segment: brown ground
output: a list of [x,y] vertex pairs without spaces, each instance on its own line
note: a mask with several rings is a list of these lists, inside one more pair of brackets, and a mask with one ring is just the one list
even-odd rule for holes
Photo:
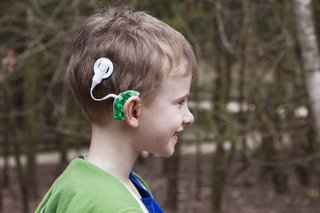
[[[251,168],[242,173],[235,178],[229,178],[225,193],[223,205],[223,213],[315,213],[320,212],[320,200],[319,191],[313,187],[303,188],[297,182],[294,175],[290,176],[289,181],[289,192],[282,194],[276,194],[268,180],[257,180],[257,172]],[[203,213],[212,212],[210,209],[210,170],[206,169],[211,167],[211,156],[207,155],[203,156],[202,183],[200,200],[198,201],[194,198],[195,190],[195,180],[196,176],[194,166],[194,157],[190,155],[183,156],[182,163],[180,170],[179,199],[179,212],[184,213]],[[135,171],[139,173],[150,185],[154,195],[160,205],[164,206],[166,186],[166,177],[162,173],[162,163],[161,158],[151,157],[142,164],[136,165]],[[3,213],[22,213],[19,197],[18,186],[15,173],[11,170],[10,179],[10,186],[3,191],[3,199],[4,206]],[[46,192],[54,180],[57,173],[57,166],[52,165],[41,166],[37,169],[39,173],[38,177],[39,191],[41,196]],[[33,211],[41,198],[37,199],[33,199],[30,203],[30,207]],[[173,212],[164,209],[167,213]]]

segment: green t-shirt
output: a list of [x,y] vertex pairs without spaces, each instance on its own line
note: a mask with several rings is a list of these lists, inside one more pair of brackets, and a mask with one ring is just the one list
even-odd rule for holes
[[[84,213],[88,212],[101,213],[123,213],[127,212],[134,213],[141,213],[143,212],[138,202],[129,191],[118,179],[96,166],[82,159],[78,158],[73,160],[70,164],[57,180],[54,183],[49,190],[34,213]],[[144,186],[150,191],[148,187],[145,183],[139,176],[135,175]]]

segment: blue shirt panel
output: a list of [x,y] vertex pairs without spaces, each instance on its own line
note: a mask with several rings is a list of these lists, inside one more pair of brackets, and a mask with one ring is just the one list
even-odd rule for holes
[[156,202],[151,195],[145,188],[137,179],[133,174],[133,172],[131,172],[129,176],[129,178],[135,186],[139,192],[142,198],[141,199],[141,200],[149,212],[150,213],[163,213],[162,209],[160,207]]

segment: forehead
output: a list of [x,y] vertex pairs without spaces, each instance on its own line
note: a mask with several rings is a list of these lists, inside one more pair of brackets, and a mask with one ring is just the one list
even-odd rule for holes
[[159,99],[160,101],[164,100],[175,99],[188,95],[190,89],[193,72],[188,69],[190,69],[186,60],[178,60],[174,62],[173,66],[168,65],[166,68],[168,70],[163,78],[161,83],[160,83],[158,92],[156,96],[155,95],[155,99]]
[[180,98],[189,94],[191,84],[192,76],[191,74],[187,75],[170,75],[164,79],[160,86],[159,92],[156,98],[165,99],[176,99]]

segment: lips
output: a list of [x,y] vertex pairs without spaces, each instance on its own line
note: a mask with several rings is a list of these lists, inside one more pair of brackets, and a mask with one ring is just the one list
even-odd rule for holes
[[181,132],[185,129],[181,128],[179,129],[178,129],[177,133]]
[[178,129],[174,134],[174,136],[178,136],[178,134],[182,132],[184,129],[182,128],[180,129]]
[[176,140],[177,142],[178,138],[179,132],[180,134],[183,130],[183,128],[181,128],[177,130],[173,135],[173,136]]

